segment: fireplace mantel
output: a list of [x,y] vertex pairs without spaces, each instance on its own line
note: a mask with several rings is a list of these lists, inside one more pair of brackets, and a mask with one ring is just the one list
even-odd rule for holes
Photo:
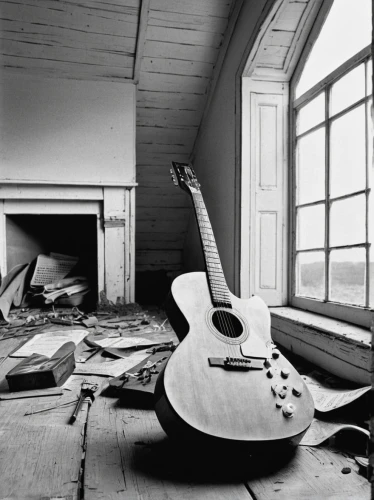
[[68,183],[51,184],[51,183],[0,181],[0,267],[2,277],[8,272],[7,265],[7,250],[6,217],[10,215],[30,214],[51,215],[95,215],[97,219],[97,256],[98,293],[99,299],[105,297],[114,303],[127,303],[135,301],[135,268],[134,264],[135,252],[135,182],[121,185],[83,185]]
[[128,303],[134,300],[135,162],[136,86],[132,83],[120,82],[77,80],[13,73],[5,70],[0,76],[1,117],[0,122],[0,265],[2,276],[7,272],[6,220],[9,215],[16,219],[20,214],[92,215],[97,216],[98,296],[114,302]]

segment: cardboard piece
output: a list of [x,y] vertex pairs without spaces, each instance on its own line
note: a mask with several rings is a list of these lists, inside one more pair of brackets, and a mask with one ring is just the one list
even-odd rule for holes
[[[15,274],[14,273],[11,281],[9,277],[9,280],[7,286],[4,285],[4,290],[0,298],[0,310],[5,321],[8,321],[8,315],[12,304],[17,294],[19,287],[23,285],[25,279],[27,267],[25,265],[24,268]],[[4,280],[5,281],[9,275],[7,275]]]
[[20,264],[15,266],[14,266],[1,281],[0,290],[0,295],[2,295],[5,290],[17,275],[18,274],[28,265],[26,264]]

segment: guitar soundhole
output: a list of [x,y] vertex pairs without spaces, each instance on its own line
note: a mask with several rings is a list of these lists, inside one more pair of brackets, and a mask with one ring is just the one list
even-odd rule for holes
[[212,317],[212,321],[215,328],[223,335],[230,338],[237,338],[241,336],[243,332],[243,326],[240,320],[233,314],[227,311],[222,310],[218,310],[213,313]]

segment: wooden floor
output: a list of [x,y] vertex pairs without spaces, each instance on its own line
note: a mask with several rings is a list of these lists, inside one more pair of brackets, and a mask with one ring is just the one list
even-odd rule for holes
[[[58,499],[73,500],[82,498],[86,500],[109,499],[142,500],[258,500],[291,499],[366,500],[370,498],[369,482],[358,473],[358,467],[354,460],[343,454],[324,447],[299,447],[289,456],[281,453],[252,458],[248,452],[189,446],[171,442],[164,434],[152,409],[137,407],[110,394],[107,389],[108,379],[101,377],[89,377],[102,385],[93,406],[84,405],[74,425],[68,423],[73,406],[25,416],[25,412],[34,411],[58,403],[74,399],[83,377],[76,375],[69,380],[68,390],[61,396],[0,401],[0,499]],[[0,366],[0,395],[8,393],[5,374],[20,361],[7,357],[26,337],[0,339],[0,357],[5,358]],[[351,474],[342,474],[343,467],[351,467]]]

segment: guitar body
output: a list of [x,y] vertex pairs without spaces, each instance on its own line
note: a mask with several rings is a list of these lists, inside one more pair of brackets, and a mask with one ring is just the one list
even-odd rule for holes
[[[266,305],[258,296],[244,301],[230,294],[232,307],[221,323],[215,319],[221,311],[213,306],[206,273],[196,272],[182,275],[173,282],[168,313],[169,319],[181,342],[158,378],[155,395],[155,408],[158,419],[167,434],[188,439],[200,439],[207,437],[252,444],[297,444],[311,423],[314,411],[313,400],[300,375],[272,343],[270,332],[270,314]],[[254,368],[243,370],[235,367],[221,366],[216,362],[227,358],[245,360]],[[226,329],[229,318],[237,331],[233,333],[233,328]]]

